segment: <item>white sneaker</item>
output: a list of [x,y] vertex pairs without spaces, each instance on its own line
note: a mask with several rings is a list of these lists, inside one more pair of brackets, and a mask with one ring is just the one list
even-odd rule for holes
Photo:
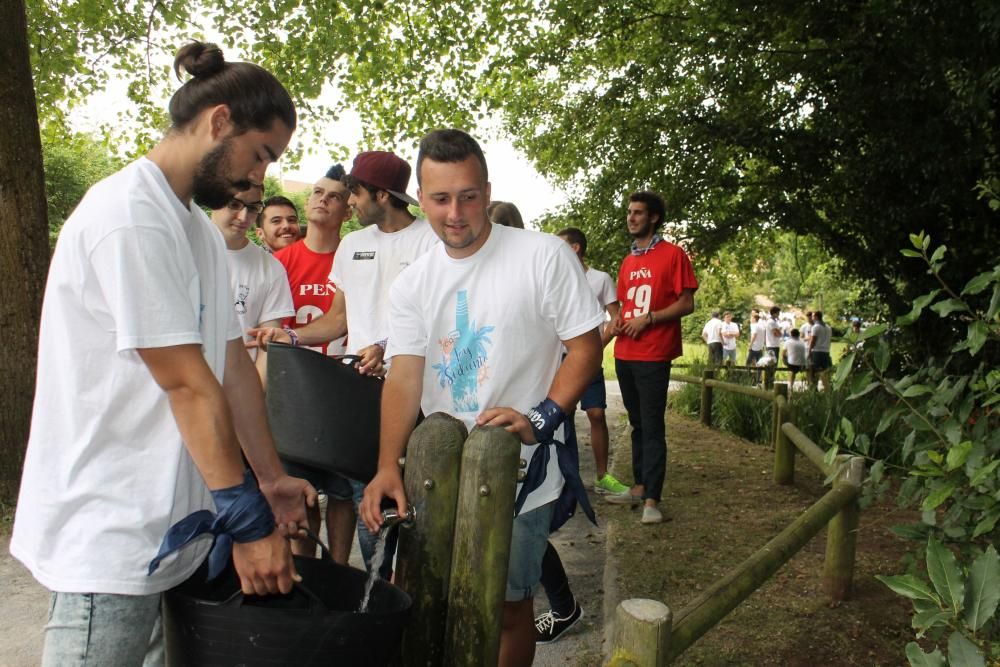
[[663,516],[659,509],[655,506],[644,505],[643,509],[641,521],[642,524],[652,524],[661,523],[663,520]]

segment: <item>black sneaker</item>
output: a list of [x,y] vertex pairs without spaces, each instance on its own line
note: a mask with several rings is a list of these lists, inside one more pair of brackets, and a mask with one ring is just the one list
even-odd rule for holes
[[556,641],[568,630],[584,617],[583,608],[576,602],[574,610],[566,619],[556,616],[551,610],[538,616],[535,620],[535,630],[536,644],[548,644]]

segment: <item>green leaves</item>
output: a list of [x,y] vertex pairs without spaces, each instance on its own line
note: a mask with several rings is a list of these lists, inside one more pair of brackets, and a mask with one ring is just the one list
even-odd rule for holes
[[937,296],[942,290],[936,289],[929,293],[921,296],[914,300],[911,311],[907,314],[901,317],[897,318],[896,323],[900,326],[906,326],[915,322],[919,317],[922,312]]
[[912,667],[948,667],[944,657],[938,649],[934,649],[932,652],[925,654],[916,642],[911,642],[907,644],[905,651],[908,661]]
[[963,621],[974,631],[980,630],[995,613],[1000,599],[1000,558],[995,547],[991,544],[973,563],[970,569],[965,595]]
[[985,667],[985,661],[982,653],[978,647],[962,634],[959,632],[953,632],[949,638],[948,645],[948,662],[951,667]]
[[957,615],[962,609],[965,592],[964,576],[953,553],[932,537],[928,542],[926,553],[926,560],[928,572],[935,590],[953,614]]
[[941,605],[941,599],[929,588],[925,582],[914,576],[909,574],[891,576],[876,575],[876,579],[880,581],[887,586],[897,594],[912,600],[925,600]]

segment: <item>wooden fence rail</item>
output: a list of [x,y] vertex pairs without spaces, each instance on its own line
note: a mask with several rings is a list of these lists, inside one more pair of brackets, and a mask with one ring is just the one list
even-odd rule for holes
[[864,458],[840,456],[832,467],[825,462],[825,452],[794,425],[794,409],[789,397],[787,383],[776,384],[772,391],[732,384],[715,379],[713,370],[705,370],[702,377],[674,374],[671,380],[701,385],[700,417],[703,424],[711,426],[712,391],[716,389],[751,396],[772,405],[772,443],[774,447],[774,481],[778,484],[790,484],[794,481],[795,450],[801,451],[827,478],[835,471],[839,473],[831,489],[774,538],[674,615],[666,604],[650,600],[625,600],[617,608],[610,667],[667,665],[713,627],[772,576],[781,566],[797,554],[824,526],[828,526],[823,578],[824,588],[834,601],[846,599],[852,593],[859,511],[858,498],[865,471]]

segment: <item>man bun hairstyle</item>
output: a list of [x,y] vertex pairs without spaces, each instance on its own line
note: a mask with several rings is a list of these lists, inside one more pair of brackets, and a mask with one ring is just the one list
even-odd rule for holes
[[579,255],[582,259],[586,256],[587,244],[587,240],[585,234],[579,228],[571,227],[567,227],[557,233],[557,236],[562,237],[571,244],[575,244],[579,246]]
[[174,130],[184,128],[205,108],[225,104],[230,108],[231,119],[238,131],[255,130],[268,130],[277,118],[290,129],[295,129],[297,121],[295,107],[286,89],[270,72],[252,63],[226,61],[218,45],[194,41],[184,45],[177,52],[174,63],[174,72],[180,80],[182,69],[192,76],[171,97],[168,108]]
[[470,156],[475,156],[480,165],[484,180],[488,180],[488,170],[484,154],[480,146],[472,136],[462,130],[454,129],[439,129],[431,132],[424,136],[420,142],[417,161],[417,180],[419,185],[421,181],[421,167],[424,159],[428,158],[435,162],[448,163],[455,163],[462,162]]
[[662,197],[658,193],[651,191],[639,191],[631,194],[629,198],[629,202],[636,202],[645,204],[648,212],[657,217],[654,228],[662,225],[665,219],[665,203]]

